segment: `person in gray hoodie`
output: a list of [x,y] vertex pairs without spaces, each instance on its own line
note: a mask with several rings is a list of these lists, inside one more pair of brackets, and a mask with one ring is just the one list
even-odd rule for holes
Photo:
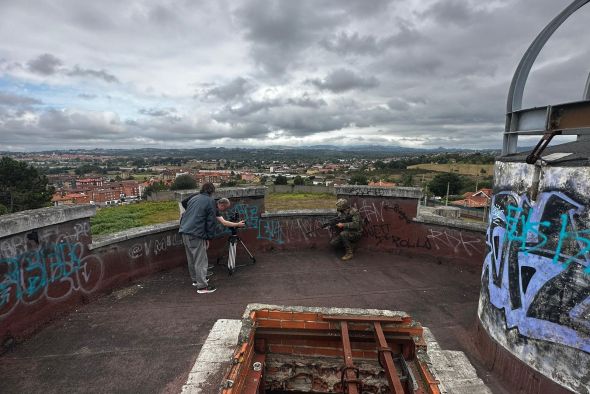
[[217,221],[216,216],[217,209],[215,201],[211,196],[215,191],[215,186],[211,183],[204,183],[200,189],[200,193],[192,197],[187,203],[186,210],[181,217],[179,231],[182,236],[187,256],[189,272],[194,285],[197,287],[197,293],[202,294],[211,293],[216,290],[215,286],[208,284],[207,277],[207,271],[208,263],[207,250],[209,246],[209,241],[215,236],[215,229]]

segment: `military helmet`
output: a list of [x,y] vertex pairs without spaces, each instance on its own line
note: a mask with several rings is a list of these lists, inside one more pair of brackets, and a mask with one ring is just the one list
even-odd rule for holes
[[345,199],[338,199],[336,203],[336,208],[338,211],[342,211],[348,208],[349,208],[349,204],[347,200]]

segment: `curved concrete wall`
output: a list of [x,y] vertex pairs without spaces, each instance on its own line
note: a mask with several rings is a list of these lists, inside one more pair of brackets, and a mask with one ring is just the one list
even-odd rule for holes
[[537,167],[523,163],[496,162],[494,194],[486,241],[487,253],[484,261],[479,309],[479,318],[484,329],[501,347],[529,366],[562,386],[580,393],[590,393],[590,212],[588,208],[590,201],[590,169],[586,167]]
[[[91,238],[89,218],[95,213],[92,206],[49,208],[0,217],[0,341],[8,343],[24,337],[55,316],[140,277],[162,270],[186,265],[186,258],[181,238],[178,234],[178,222],[174,222],[130,230],[107,237]],[[394,258],[399,253],[421,255],[463,264],[480,265],[484,255],[484,233],[473,227],[457,224],[447,220],[415,220],[420,193],[418,189],[408,188],[391,189],[356,186],[337,188],[337,196],[346,198],[360,210],[364,225],[364,234],[357,249],[378,250],[390,254]],[[229,213],[237,212],[248,226],[238,234],[253,253],[262,253],[272,250],[290,250],[295,252],[304,248],[329,249],[330,230],[322,229],[315,231],[325,219],[335,214],[335,210],[321,211],[290,211],[277,214],[265,214],[264,205],[265,188],[231,188],[218,190],[217,196],[229,198],[233,203]],[[229,230],[219,225],[217,238],[210,244],[209,257],[212,261],[226,256]],[[238,264],[245,252],[238,248]],[[178,201],[189,192],[177,193]]]

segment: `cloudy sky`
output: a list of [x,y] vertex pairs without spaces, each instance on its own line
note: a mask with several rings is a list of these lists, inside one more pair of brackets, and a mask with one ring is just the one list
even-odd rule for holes
[[[508,87],[517,64],[531,41],[570,1],[552,0],[262,0],[78,1],[18,1],[0,0],[0,150],[23,151],[62,148],[115,148],[148,147],[175,148],[334,144],[371,144],[427,147],[500,148]],[[590,6],[583,7],[560,28],[541,53],[527,82],[524,107],[580,100],[590,68]]]

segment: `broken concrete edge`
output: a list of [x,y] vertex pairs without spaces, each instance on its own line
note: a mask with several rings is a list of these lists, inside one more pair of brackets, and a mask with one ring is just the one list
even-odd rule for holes
[[[257,197],[264,197],[266,193],[266,187],[241,187],[221,188],[217,188],[212,196],[215,198],[234,198]],[[191,190],[183,190],[175,192],[175,197],[177,201],[181,201],[187,196],[200,192],[196,188]]]
[[16,234],[58,224],[75,220],[90,218],[96,214],[96,206],[88,204],[82,205],[64,206],[50,207],[24,211],[0,216],[0,238],[7,237]]
[[250,313],[260,310],[278,311],[285,312],[295,312],[316,313],[320,313],[324,315],[352,315],[365,316],[369,315],[373,316],[394,317],[410,317],[405,311],[397,311],[374,309],[348,308],[326,307],[291,306],[268,304],[251,303],[246,306],[246,309],[242,317],[245,320],[250,318]]
[[412,221],[419,223],[439,225],[441,226],[461,229],[474,231],[484,233],[486,233],[488,227],[488,223],[467,222],[457,219],[448,218],[435,215],[420,214]]
[[423,337],[426,344],[426,352],[422,349],[418,349],[417,353],[422,360],[427,364],[429,371],[438,384],[441,394],[452,393],[467,393],[492,394],[492,392],[478,375],[474,367],[466,356],[464,352],[451,350],[442,350],[436,339],[428,327],[423,327]]
[[215,393],[221,392],[223,383],[222,379],[228,373],[231,366],[231,360],[237,344],[242,322],[236,319],[221,319],[216,321],[200,351],[195,363],[189,374],[185,384],[182,388],[182,393],[188,394]]
[[391,188],[360,185],[349,185],[345,186],[335,186],[335,192],[337,196],[351,195],[352,196],[364,196],[387,197],[393,197],[415,199],[420,199],[422,196],[422,191],[420,188],[410,187],[397,187]]
[[103,236],[93,236],[92,243],[88,247],[89,250],[93,250],[102,247],[132,239],[144,237],[144,236],[171,230],[178,230],[180,221],[176,220],[164,223],[145,226],[134,228]]

